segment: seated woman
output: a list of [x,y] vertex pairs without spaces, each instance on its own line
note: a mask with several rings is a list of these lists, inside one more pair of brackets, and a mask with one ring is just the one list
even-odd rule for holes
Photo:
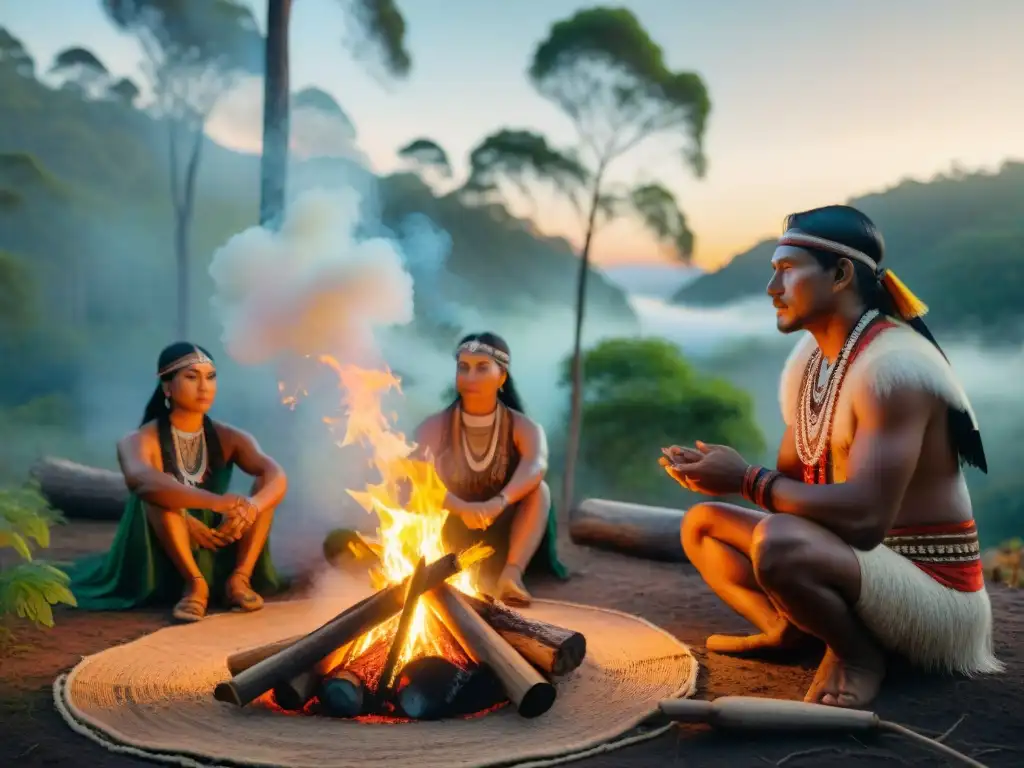
[[415,432],[420,451],[433,457],[439,475],[449,491],[445,505],[450,513],[443,532],[449,549],[459,550],[482,540],[496,549],[495,554],[482,564],[484,581],[496,584],[496,597],[510,604],[527,605],[532,600],[522,581],[525,572],[545,570],[564,580],[568,576],[556,553],[556,518],[548,486],[544,480],[548,464],[548,449],[544,429],[525,415],[510,373],[510,349],[505,341],[493,333],[467,335],[457,347],[456,389],[458,396],[448,408],[427,418]]
[[[287,482],[282,468],[261,450],[252,436],[208,417],[217,389],[216,369],[210,353],[195,345],[179,341],[163,350],[158,359],[158,383],[138,429],[118,443],[118,458],[130,495],[110,551],[76,562],[69,571],[78,607],[88,610],[118,610],[179,600],[172,610],[175,620],[196,621],[205,617],[212,585],[228,605],[244,611],[256,611],[264,605],[260,592],[275,592],[283,586],[271,562],[266,545],[275,508],[285,495]],[[250,499],[227,492],[234,465],[256,479]]]

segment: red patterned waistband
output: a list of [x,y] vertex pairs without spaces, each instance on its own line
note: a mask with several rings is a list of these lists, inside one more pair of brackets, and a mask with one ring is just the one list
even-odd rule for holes
[[977,592],[984,588],[984,574],[980,557],[980,547],[976,523],[971,520],[966,522],[898,527],[890,530],[883,543],[892,550],[908,559],[937,582],[949,588],[963,592]]

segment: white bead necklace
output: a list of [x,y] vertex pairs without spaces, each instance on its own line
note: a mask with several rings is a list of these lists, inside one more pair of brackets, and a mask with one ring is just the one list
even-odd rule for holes
[[795,426],[795,440],[799,459],[805,466],[816,466],[826,451],[831,435],[831,427],[836,404],[850,356],[864,330],[879,314],[875,309],[864,314],[851,333],[823,383],[820,380],[824,359],[820,348],[815,347],[808,361],[801,384],[800,403]]
[[481,472],[487,469],[493,461],[496,452],[500,430],[501,418],[500,408],[488,416],[476,416],[460,411],[460,416],[464,427],[483,427],[491,425],[491,433],[488,451],[481,459],[477,459],[472,453],[465,428],[462,429],[462,449],[468,467],[475,472]]
[[172,441],[174,445],[177,468],[185,484],[193,487],[201,485],[208,467],[205,433],[203,429],[192,433],[181,431],[171,425]]

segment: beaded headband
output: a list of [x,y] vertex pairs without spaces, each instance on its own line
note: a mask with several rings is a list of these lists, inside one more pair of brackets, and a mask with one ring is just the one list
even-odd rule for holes
[[879,264],[861,251],[838,242],[808,234],[795,229],[791,229],[784,233],[778,242],[779,247],[784,245],[807,248],[815,248],[858,261],[872,269],[877,274],[879,270]]
[[457,349],[455,355],[456,359],[463,352],[470,354],[483,354],[489,356],[502,367],[506,369],[510,366],[510,358],[509,354],[493,346],[477,340],[473,340],[462,343]]
[[880,267],[878,263],[862,251],[832,240],[811,235],[796,229],[790,229],[783,234],[776,245],[818,249],[857,261],[870,268],[889,295],[897,312],[902,319],[909,320],[920,317],[927,313],[928,307],[889,269]]
[[178,371],[193,365],[202,364],[214,364],[214,361],[197,347],[191,352],[169,364],[157,372],[157,376],[161,378],[167,375]]

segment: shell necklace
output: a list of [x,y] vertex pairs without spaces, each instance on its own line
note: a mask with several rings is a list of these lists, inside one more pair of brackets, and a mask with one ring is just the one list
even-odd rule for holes
[[180,431],[172,425],[171,430],[177,467],[184,483],[192,487],[199,486],[202,482],[208,468],[205,433],[204,428],[192,433]]
[[[466,413],[460,409],[460,417],[462,421],[462,449],[467,465],[475,472],[482,472],[490,466],[494,459],[497,449],[501,420],[501,409],[497,408],[490,415],[478,416]],[[488,451],[481,457],[474,454],[469,443],[466,427],[474,427],[481,428],[491,426]]]
[[[798,412],[795,427],[795,441],[799,459],[805,466],[814,466],[822,459],[830,440],[834,410],[851,354],[864,330],[880,314],[875,310],[870,310],[862,316],[854,328],[832,366],[826,367],[820,348],[816,347],[808,359],[801,384]],[[823,371],[826,375],[822,380]]]

